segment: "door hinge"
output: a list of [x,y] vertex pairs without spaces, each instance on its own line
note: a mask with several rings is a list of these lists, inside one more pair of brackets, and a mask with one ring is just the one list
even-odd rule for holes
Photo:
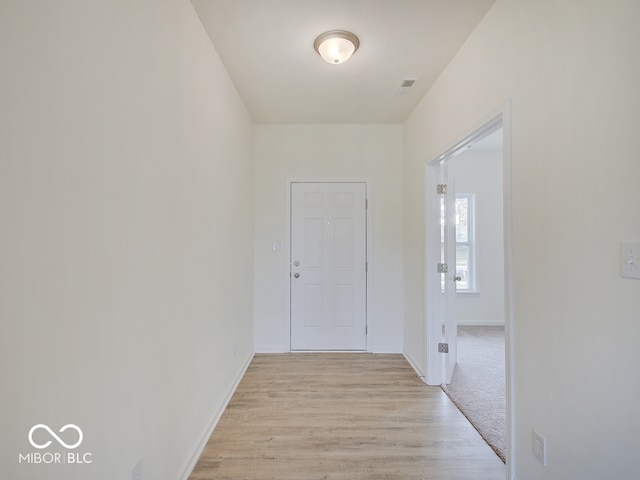
[[438,352],[441,353],[449,353],[449,347],[448,343],[438,343]]
[[368,208],[368,199],[365,199],[365,210],[369,209]]
[[368,262],[366,262],[365,265],[365,273],[368,273]]
[[437,263],[438,273],[448,273],[448,267],[447,263]]
[[368,334],[368,327],[369,326],[365,325],[365,334]]
[[447,184],[438,184],[437,187],[437,194],[442,195],[446,194],[447,192]]

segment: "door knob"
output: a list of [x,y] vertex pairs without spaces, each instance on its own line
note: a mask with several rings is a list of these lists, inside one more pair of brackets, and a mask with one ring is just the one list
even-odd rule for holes
[[462,277],[460,276],[455,276],[454,278],[454,282],[455,281],[457,282],[462,280]]
[[300,274],[296,272],[294,275],[294,278],[299,278],[300,276]]

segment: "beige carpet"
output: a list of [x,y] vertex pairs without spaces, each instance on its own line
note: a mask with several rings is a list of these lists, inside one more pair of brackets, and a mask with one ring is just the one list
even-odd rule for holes
[[459,326],[458,331],[458,361],[451,384],[443,387],[444,390],[485,440],[504,462],[506,453],[506,398],[505,375],[505,340],[503,327],[479,327]]

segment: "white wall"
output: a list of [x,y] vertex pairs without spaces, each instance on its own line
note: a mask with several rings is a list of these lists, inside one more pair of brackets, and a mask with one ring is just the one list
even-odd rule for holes
[[[640,3],[634,0],[618,0],[610,2],[498,0],[405,124],[404,216],[405,268],[405,350],[424,367],[423,316],[423,268],[424,234],[420,228],[424,217],[423,164],[486,121],[509,98],[512,102],[512,162],[514,314],[512,335],[515,438],[514,465],[518,480],[630,478],[637,474],[637,437],[640,427],[637,405],[640,397],[640,348],[640,282],[619,277],[619,241],[640,241],[640,201],[638,148],[634,141],[640,128],[640,28]],[[533,427],[547,439],[548,467],[543,467],[531,454]]]
[[290,351],[286,333],[289,328],[287,290],[289,270],[285,251],[271,251],[274,240],[285,244],[286,237],[287,195],[287,180],[293,178],[368,178],[371,182],[370,202],[371,218],[370,258],[368,291],[371,309],[368,313],[368,320],[371,350],[381,352],[400,352],[402,348],[402,175],[402,125],[255,125],[255,205],[255,273],[254,328],[256,351],[269,352]]
[[[3,478],[36,480],[77,479],[109,480],[130,478],[130,468],[142,456],[143,479],[174,480],[183,475],[201,440],[252,353],[252,270],[253,266],[252,123],[190,4],[184,0],[108,1],[59,0],[30,2],[8,1],[0,2],[0,226],[0,365],[2,392],[0,461]],[[92,453],[91,465],[19,465],[18,454],[34,451],[26,439],[30,427],[43,422],[55,430],[72,422],[84,431],[84,442],[75,452]],[[53,439],[45,432],[39,431],[39,442]],[[44,452],[60,449],[57,442]]]
[[502,151],[477,151],[472,148],[449,160],[449,177],[455,179],[456,194],[474,194],[475,204],[475,259],[477,292],[464,292],[456,294],[456,316],[459,325],[504,325],[504,275],[502,157]]

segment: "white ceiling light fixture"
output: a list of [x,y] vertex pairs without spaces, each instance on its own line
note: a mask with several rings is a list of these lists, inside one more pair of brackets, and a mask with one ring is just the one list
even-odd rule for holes
[[352,33],[340,30],[332,30],[324,33],[317,37],[314,43],[314,48],[327,63],[334,64],[345,63],[359,47],[359,39]]

